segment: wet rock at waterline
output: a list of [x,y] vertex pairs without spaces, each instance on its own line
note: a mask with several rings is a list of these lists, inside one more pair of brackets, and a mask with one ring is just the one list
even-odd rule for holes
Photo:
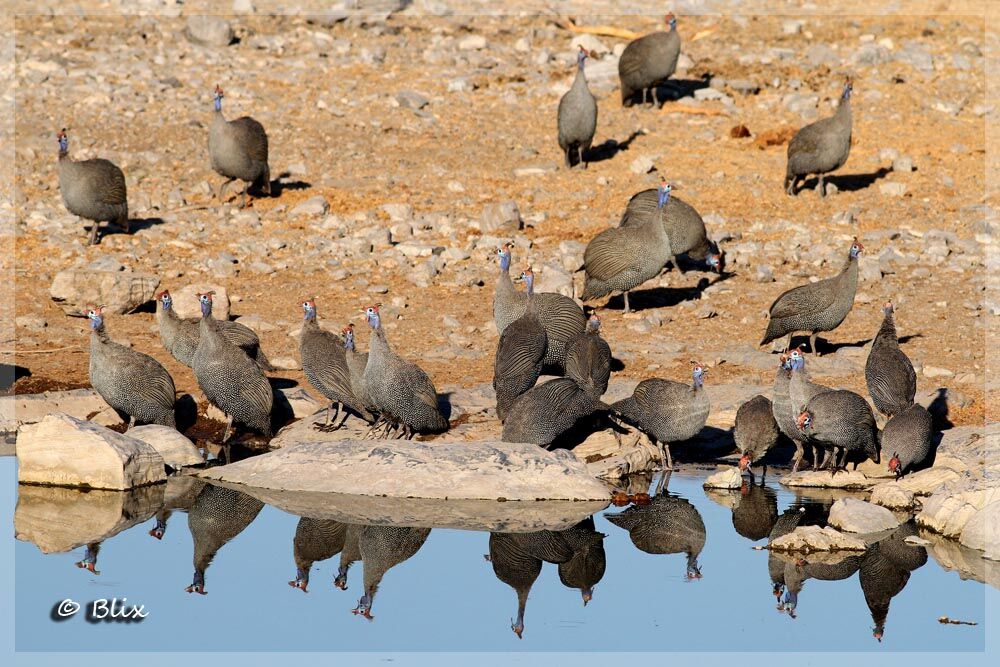
[[830,527],[806,526],[797,528],[792,532],[777,538],[770,542],[767,548],[777,551],[802,552],[847,550],[845,551],[865,551],[866,547],[865,542],[858,538],[839,531]]
[[741,489],[743,481],[739,468],[732,466],[727,466],[711,475],[704,481],[703,486],[707,489]]
[[893,529],[899,526],[899,522],[890,510],[883,507],[867,502],[852,498],[844,498],[836,501],[831,507],[828,520],[830,526],[851,533],[867,534]]
[[140,440],[151,446],[163,459],[166,465],[175,468],[204,464],[204,458],[192,441],[174,429],[166,426],[152,424],[134,427],[127,432],[128,437]]

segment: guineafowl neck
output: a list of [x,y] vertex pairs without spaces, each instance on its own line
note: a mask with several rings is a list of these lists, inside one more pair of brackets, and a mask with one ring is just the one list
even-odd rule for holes
[[100,327],[92,331],[91,339],[92,345],[106,344],[110,342],[110,338],[103,324]]
[[500,304],[507,306],[512,305],[517,298],[518,292],[513,283],[509,274],[509,270],[500,269],[498,276],[495,291],[495,300]]
[[885,316],[882,324],[876,337],[876,342],[886,342],[895,343],[898,341],[896,329],[893,316],[890,314]]
[[391,348],[389,344],[383,328],[380,324],[378,327],[372,330],[372,334],[369,345],[370,357],[373,357],[379,361],[382,355],[391,353]]

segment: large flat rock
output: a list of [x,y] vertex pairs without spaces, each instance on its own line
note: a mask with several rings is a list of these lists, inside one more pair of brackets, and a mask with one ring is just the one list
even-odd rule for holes
[[985,558],[996,561],[1000,561],[1000,500],[990,504],[977,511],[968,521],[962,531],[959,538],[960,543],[967,547],[983,552]]
[[22,427],[17,437],[18,481],[25,484],[89,487],[95,489],[125,490],[166,480],[164,460],[154,448],[143,441],[120,434],[105,427],[60,412],[46,417],[36,424]]
[[835,501],[830,510],[828,522],[831,526],[847,532],[865,534],[895,529],[901,523],[890,510],[875,504],[852,498],[844,498]]
[[121,419],[94,389],[78,389],[74,390],[45,392],[37,394],[4,396],[0,398],[0,432],[16,432],[21,425],[38,423],[47,415],[57,412],[63,412],[79,419],[89,419],[106,426],[120,423]]
[[819,551],[865,551],[867,547],[866,543],[857,537],[841,532],[831,527],[807,526],[801,526],[789,533],[779,537],[770,542],[767,548],[777,551],[803,552],[807,553]]
[[66,269],[57,273],[50,287],[50,296],[62,309],[68,315],[83,316],[88,306],[103,305],[108,313],[115,314],[129,313],[154,298],[159,281],[156,276],[128,271],[108,271],[89,269]]
[[851,470],[847,471],[840,471],[835,474],[825,470],[815,471],[810,470],[787,474],[780,479],[781,484],[789,487],[843,489],[868,489],[878,481],[870,478],[860,471]]
[[993,438],[997,437],[1000,424],[991,423],[986,428],[975,426],[956,427],[943,432],[941,441],[938,446],[934,460],[934,468],[949,468],[959,473],[976,468],[981,468],[986,464],[991,445],[995,454],[995,444],[988,444],[988,441],[995,443]]
[[967,475],[952,482],[945,483],[923,502],[922,510],[915,516],[918,525],[947,537],[955,539],[959,538],[970,519],[985,507],[1000,501],[1000,465],[980,472],[981,476]]
[[293,515],[352,524],[403,527],[440,528],[497,532],[534,532],[542,530],[560,531],[570,528],[582,520],[607,507],[609,503],[605,500],[576,502],[562,500],[531,502],[515,502],[499,503],[494,500],[446,500],[348,495],[337,493],[290,491],[257,488],[212,480],[208,483],[232,487]]
[[610,500],[610,490],[589,473],[585,464],[564,450],[548,451],[531,444],[494,442],[453,442],[438,439],[430,441],[392,441],[348,440],[337,442],[308,442],[287,445],[281,449],[229,465],[198,472],[202,477],[267,489],[410,498],[489,500]]
[[153,424],[130,428],[127,432],[128,436],[142,441],[154,448],[168,466],[175,468],[200,465],[204,463],[204,458],[192,441],[175,429],[167,426]]

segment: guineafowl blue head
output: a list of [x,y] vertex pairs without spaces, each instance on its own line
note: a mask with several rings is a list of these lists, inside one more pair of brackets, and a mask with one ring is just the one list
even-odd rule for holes
[[588,333],[591,333],[595,334],[599,332],[601,324],[601,321],[599,317],[596,313],[592,313],[588,319],[587,325],[586,329]]
[[512,243],[505,243],[502,247],[497,249],[497,254],[501,271],[505,272],[509,271],[511,259],[511,253]]
[[356,615],[361,615],[370,620],[374,618],[371,614],[372,597],[366,593],[359,601],[357,607],[352,611]]
[[335,587],[341,590],[347,590],[348,588],[347,582],[348,566],[342,564],[338,569],[338,573],[335,578],[334,583]]
[[853,240],[850,250],[850,255],[851,259],[857,259],[864,249],[864,246],[858,240],[856,236]]
[[699,363],[695,361],[691,361],[693,368],[692,374],[695,388],[700,388],[703,384],[703,379],[705,372],[704,367]]
[[886,301],[883,306],[883,314],[890,317],[894,312],[894,307],[891,301]]
[[88,544],[85,553],[83,560],[76,563],[76,567],[83,569],[86,569],[93,574],[98,575],[101,573],[95,569],[100,546],[99,544]]
[[354,324],[349,323],[342,331],[345,344],[345,349],[349,351],[355,351]]
[[374,304],[366,307],[363,311],[368,323],[372,329],[377,329],[381,326],[379,310],[381,304]]
[[57,134],[60,155],[66,155],[68,152],[68,138],[66,132],[67,132],[65,127]]
[[686,568],[686,578],[690,581],[698,580],[703,577],[695,555],[690,553],[688,556]]
[[783,601],[780,607],[781,610],[787,612],[793,620],[796,616],[795,612],[797,605],[797,592],[790,590],[786,590]]
[[671,191],[672,191],[672,186],[664,181],[662,181],[658,189],[658,208],[662,208],[668,203]]
[[853,89],[853,83],[851,78],[848,78],[845,83],[844,88],[842,94],[842,100],[849,100],[851,96]]
[[167,311],[171,310],[172,306],[172,298],[168,290],[163,290],[156,296],[163,310]]
[[316,308],[315,299],[310,299],[302,302],[301,305],[303,312],[305,321],[315,320],[316,316]]
[[524,282],[526,287],[527,294],[531,295],[533,294],[534,276],[533,271],[530,266],[525,268],[520,275],[519,280]]
[[161,518],[157,518],[154,528],[149,531],[149,535],[157,539],[158,540],[162,540],[166,530],[167,525],[165,520]]
[[673,13],[669,13],[665,16],[665,20],[670,29],[675,31],[677,22],[676,17]]
[[94,330],[100,329],[103,325],[103,320],[104,306],[99,306],[97,307],[93,307],[87,310],[86,315],[90,323],[91,328]]
[[802,411],[797,418],[796,423],[800,431],[804,432],[810,429],[812,424],[813,419],[813,415],[808,411]]
[[216,85],[214,93],[214,106],[216,111],[221,111],[222,105],[222,98],[224,97],[224,93],[220,86]]
[[585,60],[589,57],[588,51],[581,45],[579,45],[579,49],[577,57],[577,64],[579,69],[584,69],[585,64]]
[[800,344],[800,346],[790,351],[788,357],[789,370],[797,370],[799,371],[804,370],[805,360]]
[[185,589],[188,593],[194,592],[206,596],[204,575],[204,571],[200,569],[196,569],[194,573],[192,584]]
[[203,317],[207,317],[212,314],[213,306],[213,299],[214,291],[208,291],[210,292],[196,294],[199,301],[201,310]]
[[297,568],[296,573],[296,577],[294,581],[289,581],[289,586],[300,589],[304,592],[308,592],[307,588],[309,580],[309,569]]

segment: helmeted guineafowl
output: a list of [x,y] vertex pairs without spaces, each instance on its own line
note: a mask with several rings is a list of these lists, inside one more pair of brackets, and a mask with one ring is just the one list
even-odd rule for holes
[[613,414],[645,433],[660,450],[662,470],[673,470],[672,459],[669,443],[680,442],[694,438],[705,426],[710,410],[710,399],[703,385],[704,367],[693,361],[692,385],[658,378],[647,379],[640,382],[631,396],[616,402],[610,406]]
[[[800,346],[787,354],[790,377],[788,385],[790,414],[798,439],[802,441],[804,450],[807,446],[812,454],[814,470],[818,469],[820,448],[814,447],[798,427],[798,418],[808,403],[814,396],[831,390],[831,388],[813,382],[805,368],[805,359]],[[801,458],[800,454],[798,460],[793,466],[793,471],[797,471]]]
[[557,564],[568,563],[573,557],[574,551],[559,532],[544,530],[531,533],[491,533],[489,540],[489,559],[497,578],[515,590],[518,600],[518,609],[516,620],[512,620],[511,628],[518,638],[522,638],[524,627],[524,618],[528,596],[531,588],[541,571],[543,562]]
[[793,442],[796,451],[792,463],[792,472],[796,472],[804,456],[805,437],[798,430],[796,420],[798,413],[793,412],[790,395],[791,364],[789,357],[786,353],[782,353],[779,358],[779,363],[772,390],[772,413],[780,431]]
[[688,580],[702,579],[702,575],[697,560],[706,542],[706,529],[700,513],[688,500],[663,494],[655,496],[647,505],[633,505],[619,513],[605,513],[605,518],[611,523],[628,531],[632,542],[641,551],[651,554],[671,554],[684,553],[687,557],[685,572]]
[[268,163],[268,137],[262,125],[251,117],[245,116],[228,122],[222,114],[222,99],[224,95],[220,87],[216,85],[214,97],[215,112],[209,129],[208,146],[213,169],[227,179],[219,186],[218,197],[221,202],[226,187],[235,180],[245,181],[239,208],[243,208],[246,204],[247,194],[250,187],[259,184],[266,194],[271,195],[270,175]]
[[[724,269],[724,254],[715,243],[708,239],[704,221],[696,209],[672,193],[664,208],[662,219],[669,243],[670,261],[677,270],[683,271],[677,258],[681,255],[686,255],[692,260],[704,262],[705,268],[722,273]],[[651,217],[657,217],[658,191],[654,187],[634,194],[629,201],[619,223],[619,227],[640,227]]]
[[773,407],[771,401],[762,395],[756,395],[738,408],[735,419],[734,438],[737,447],[742,455],[739,461],[739,470],[748,472],[752,485],[755,478],[751,467],[757,460],[762,462],[762,480],[766,473],[766,463],[764,457],[777,441],[779,429],[773,415]]
[[503,422],[512,403],[525,392],[534,387],[541,372],[548,343],[546,332],[538,316],[538,311],[533,292],[533,273],[529,266],[522,274],[528,296],[526,310],[522,316],[506,327],[500,337],[495,354],[493,385],[496,396],[496,411],[498,419]]
[[361,524],[348,524],[346,530],[344,544],[342,550],[337,574],[334,580],[334,586],[341,590],[348,590],[348,574],[350,566],[362,558],[359,545],[361,533],[365,526]]
[[264,504],[251,495],[229,488],[206,483],[188,513],[188,524],[193,543],[193,556],[194,574],[192,584],[186,588],[187,592],[205,595],[205,572],[220,549],[249,526],[260,512]]
[[609,407],[589,392],[585,391],[571,378],[556,378],[533,388],[517,398],[511,406],[504,421],[501,438],[503,442],[532,443],[541,446],[548,446],[580,420]]
[[372,620],[371,610],[376,592],[381,581],[389,569],[411,558],[422,546],[431,532],[429,528],[368,525],[362,528],[359,538],[359,547],[364,569],[364,593],[353,613]]
[[65,127],[59,133],[58,174],[60,192],[65,206],[72,214],[92,221],[89,244],[97,244],[100,222],[114,222],[128,234],[129,228],[126,182],[122,170],[107,159],[72,160],[68,154],[68,140]]
[[607,229],[599,234],[588,243],[584,255],[586,278],[582,300],[586,301],[604,296],[613,292],[623,292],[625,313],[630,312],[628,292],[658,275],[671,256],[670,244],[663,221],[672,186],[664,182],[660,185],[657,212],[638,227],[620,227]]
[[202,489],[207,482],[201,479],[188,475],[177,475],[168,478],[167,485],[164,495],[164,504],[155,515],[155,524],[148,534],[158,540],[162,540],[167,528],[168,521],[175,510],[182,510],[187,512],[196,500]]
[[293,540],[293,555],[296,566],[295,580],[288,582],[290,586],[307,592],[311,567],[316,562],[329,559],[343,550],[347,532],[348,524],[333,520],[301,517],[298,522]]
[[157,424],[176,428],[174,409],[175,401],[175,385],[169,372],[153,357],[112,341],[106,331],[104,321],[104,306],[88,309],[87,314],[92,330],[90,347],[89,378],[92,386],[101,396],[131,427],[137,424]]
[[352,390],[355,396],[360,400],[369,414],[377,411],[371,401],[365,388],[364,375],[368,360],[368,353],[358,352],[356,348],[354,324],[349,322],[342,330],[346,359],[350,375]]
[[228,441],[235,422],[270,438],[272,434],[271,414],[274,400],[271,385],[259,366],[240,349],[231,343],[219,330],[218,323],[212,315],[212,291],[198,295],[202,312],[202,318],[199,324],[199,343],[193,358],[192,368],[199,386],[209,401],[227,415],[227,423],[222,442],[228,456]]
[[859,569],[859,582],[874,623],[872,630],[873,637],[880,642],[883,638],[891,600],[903,591],[912,572],[926,564],[928,557],[927,551],[923,546],[908,543],[906,538],[918,536],[916,524],[911,521],[901,525],[887,537],[869,546]]
[[850,248],[847,260],[842,269],[836,276],[796,287],[781,294],[770,306],[768,325],[760,346],[784,336],[791,336],[798,332],[810,332],[810,350],[817,355],[816,342],[816,333],[833,331],[842,323],[852,309],[857,288],[858,270],[858,259],[864,247],[855,237]]
[[580,387],[589,392],[597,399],[607,391],[611,371],[612,355],[609,344],[600,336],[601,319],[595,314],[591,314],[585,332],[571,339],[567,347],[566,364],[566,377],[575,380]]
[[363,311],[372,330],[368,360],[363,377],[367,396],[366,401],[372,404],[383,419],[402,428],[403,435],[411,439],[415,433],[441,432],[447,430],[449,425],[439,409],[436,389],[427,374],[416,365],[404,360],[392,351],[381,323],[379,305],[370,305]]
[[905,410],[894,415],[886,424],[881,435],[881,450],[889,456],[888,469],[899,478],[908,473],[922,468],[933,450],[933,420],[929,412],[919,404],[914,404]]
[[664,18],[670,30],[666,32],[659,31],[649,34],[630,42],[621,54],[618,66],[623,106],[631,106],[637,93],[642,92],[642,102],[646,105],[647,93],[651,88],[653,104],[658,103],[656,90],[657,86],[667,81],[675,72],[680,51],[681,41],[676,28],[676,17],[671,13]]
[[[326,420],[324,425],[315,424],[316,428],[322,430],[335,430],[341,427],[349,415],[348,409],[370,423],[375,419],[365,408],[362,401],[354,392],[343,339],[321,328],[317,321],[315,298],[301,302],[304,318],[299,338],[299,346],[303,371],[312,386],[330,401],[326,413]],[[339,425],[334,422],[342,409],[345,415]],[[336,405],[336,413],[332,412]]]
[[593,517],[588,517],[573,527],[559,533],[573,551],[573,556],[569,561],[558,564],[558,572],[561,583],[566,587],[580,589],[584,607],[593,599],[594,588],[602,579],[606,570],[606,555],[603,543],[606,535],[596,530]]
[[586,155],[590,148],[595,133],[598,112],[596,99],[589,90],[584,70],[585,62],[588,57],[587,51],[581,45],[577,58],[577,73],[570,90],[562,96],[558,105],[557,120],[558,142],[564,154],[566,167],[572,168],[576,163],[587,166]]
[[852,120],[850,99],[852,91],[852,82],[849,78],[844,86],[839,106],[833,116],[819,120],[800,129],[790,142],[787,151],[787,165],[784,186],[788,195],[795,195],[799,179],[812,174],[817,174],[820,196],[826,197],[825,174],[837,170],[846,163],[850,152],[852,129]]
[[[830,454],[829,463],[833,470],[846,469],[848,455],[853,452],[861,452],[875,463],[879,463],[879,452],[878,433],[873,413],[867,401],[856,393],[846,390],[833,390],[817,394],[809,401],[797,420],[799,429],[813,445],[823,448]],[[823,467],[829,460],[824,456]],[[840,451],[842,460],[838,463]]]
[[893,313],[893,306],[890,301],[883,306],[884,319],[874,340],[866,362],[865,375],[868,390],[874,404],[879,411],[888,417],[901,413],[913,404],[916,391],[916,375],[911,362],[904,352],[899,348]]
[[[536,303],[539,319],[546,331],[548,345],[544,361],[545,365],[563,367],[565,360],[566,344],[569,339],[585,330],[586,318],[580,306],[572,299],[561,294],[545,292],[537,292],[532,296]],[[523,315],[526,309],[527,294],[516,289],[509,275],[512,245],[508,243],[497,250],[499,269],[493,304],[494,319],[498,333],[502,334],[506,327]]]
[[[164,346],[173,357],[186,366],[191,367],[199,338],[199,320],[179,317],[173,309],[173,300],[168,290],[164,290],[157,295],[157,305],[156,318],[161,340]],[[274,370],[262,349],[258,335],[250,328],[240,323],[221,320],[216,320],[216,324],[224,337],[245,352],[264,372]]]

